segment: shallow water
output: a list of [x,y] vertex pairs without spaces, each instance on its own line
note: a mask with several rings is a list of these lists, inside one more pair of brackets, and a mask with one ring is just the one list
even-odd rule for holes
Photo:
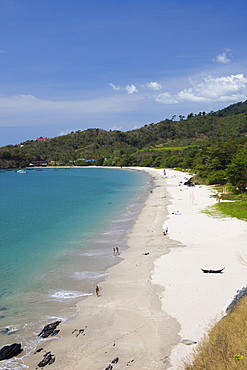
[[[76,303],[94,292],[94,285],[108,277],[107,269],[121,260],[121,256],[113,256],[112,247],[118,247],[121,252],[127,248],[127,237],[148,193],[150,177],[146,174],[138,171],[128,171],[117,169],[84,168],[80,169],[70,169],[46,169],[39,171],[33,169],[24,174],[19,174],[14,171],[7,171],[0,174],[1,233],[0,248],[1,253],[0,268],[0,346],[18,341],[22,343],[26,350],[31,349],[37,342],[37,334],[44,325],[58,318],[65,320],[76,318],[77,313]],[[12,361],[7,368],[19,368]]]

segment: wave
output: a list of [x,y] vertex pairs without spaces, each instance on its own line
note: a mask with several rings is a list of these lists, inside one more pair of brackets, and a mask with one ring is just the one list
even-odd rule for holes
[[50,291],[49,294],[48,300],[57,301],[64,302],[62,301],[74,300],[74,299],[88,296],[92,295],[92,293],[88,293],[77,291],[64,290],[60,290],[58,291]]
[[73,274],[73,278],[74,277],[81,280],[86,279],[105,279],[110,275],[106,272],[100,272],[94,271],[96,272],[87,271],[83,271],[85,272],[76,272]]

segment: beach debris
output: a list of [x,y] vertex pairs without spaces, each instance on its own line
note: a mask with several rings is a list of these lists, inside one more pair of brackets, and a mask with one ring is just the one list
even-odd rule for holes
[[116,358],[115,358],[110,362],[113,364],[114,364],[118,363],[119,359],[117,356]]
[[228,314],[232,312],[235,308],[239,302],[243,297],[247,295],[247,287],[243,287],[242,289],[237,291],[237,293],[234,297],[232,301],[226,309],[226,313]]
[[21,347],[21,343],[12,343],[14,344],[3,346],[0,350],[0,360],[11,359],[9,358],[15,357],[20,354],[23,350]]
[[188,339],[182,339],[181,342],[182,343],[186,345],[192,345],[197,343],[198,342]]
[[39,362],[37,366],[39,367],[43,367],[47,365],[49,365],[55,362],[55,356],[50,353],[52,352],[47,352],[44,356],[43,360]]
[[59,333],[60,330],[55,330],[57,327],[61,322],[61,320],[58,320],[54,322],[46,325],[38,335],[39,336],[43,338],[46,338],[50,336],[53,336]]

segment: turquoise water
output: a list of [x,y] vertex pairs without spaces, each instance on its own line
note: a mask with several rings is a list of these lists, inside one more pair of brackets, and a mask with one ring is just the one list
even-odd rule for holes
[[[108,276],[107,269],[112,265],[120,261],[122,257],[113,256],[112,248],[118,246],[121,252],[127,248],[126,238],[147,194],[149,176],[145,173],[115,169],[86,168],[82,169],[70,168],[72,169],[44,169],[40,171],[33,169],[24,174],[20,174],[14,171],[6,171],[0,174],[0,194],[1,216],[0,229],[1,233],[0,244],[1,257],[0,262],[0,346],[18,340],[29,346],[33,336],[41,327],[55,318],[70,319],[76,316],[76,302],[94,292],[95,284],[103,280]],[[6,326],[12,330],[8,333],[5,330]]]

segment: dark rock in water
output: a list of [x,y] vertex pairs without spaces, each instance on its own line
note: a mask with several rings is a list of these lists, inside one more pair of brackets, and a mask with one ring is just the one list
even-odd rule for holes
[[39,367],[43,367],[47,365],[49,365],[55,362],[55,356],[50,353],[52,352],[47,352],[44,356],[43,360],[40,362],[39,362],[37,366]]
[[237,291],[237,293],[234,297],[232,301],[228,307],[227,306],[226,313],[228,314],[232,312],[242,298],[246,295],[247,295],[247,287],[243,287],[240,291]]
[[7,345],[1,348],[0,353],[0,360],[10,359],[11,358],[16,356],[20,354],[23,350],[20,343],[14,343],[10,345]]
[[59,333],[60,330],[55,330],[57,327],[61,322],[61,320],[59,320],[45,326],[42,330],[38,335],[39,336],[43,338],[46,338],[50,336],[53,336]]

